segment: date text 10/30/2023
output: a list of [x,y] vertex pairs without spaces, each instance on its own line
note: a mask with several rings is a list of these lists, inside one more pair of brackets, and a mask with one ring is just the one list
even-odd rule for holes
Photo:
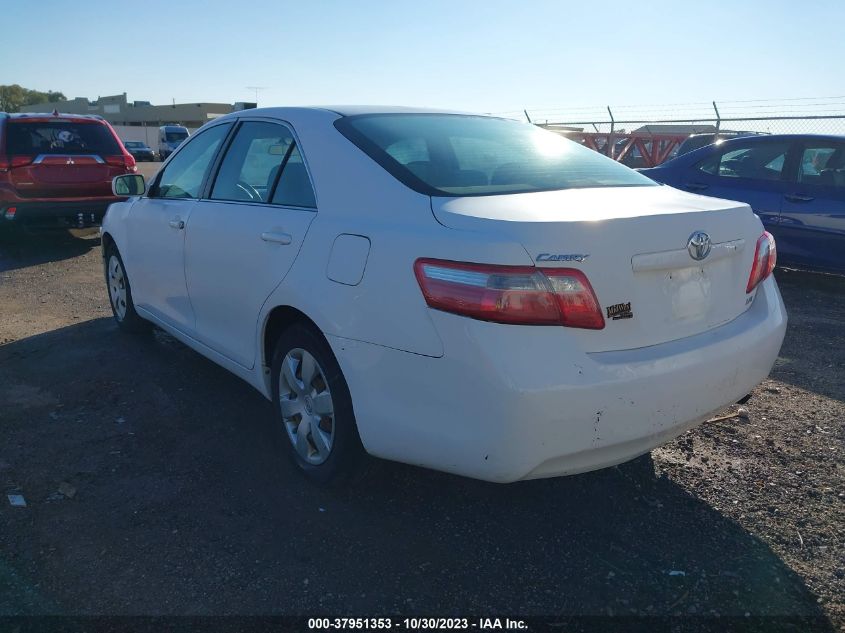
[[525,621],[519,619],[501,618],[428,618],[424,617],[398,618],[308,618],[308,629],[313,630],[389,630],[393,629],[404,630],[441,630],[445,629],[464,630],[527,630],[528,626]]

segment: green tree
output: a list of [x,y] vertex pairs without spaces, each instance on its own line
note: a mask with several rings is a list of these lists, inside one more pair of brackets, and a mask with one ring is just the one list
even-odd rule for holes
[[65,96],[62,92],[56,92],[49,90],[46,92],[28,89],[16,84],[10,85],[0,85],[0,111],[11,112],[18,112],[22,106],[43,103],[56,103],[67,100]]

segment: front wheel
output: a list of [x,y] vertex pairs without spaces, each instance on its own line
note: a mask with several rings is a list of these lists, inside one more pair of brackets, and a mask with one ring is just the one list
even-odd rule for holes
[[274,420],[275,432],[295,463],[310,479],[323,483],[353,473],[364,455],[354,415],[349,389],[330,347],[320,332],[312,326],[298,322],[283,332],[277,343],[272,361]]
[[149,332],[152,328],[152,324],[140,317],[135,309],[128,277],[122,260],[116,247],[112,244],[106,248],[105,259],[105,276],[109,294],[110,303],[114,317],[119,327],[125,331],[136,333]]

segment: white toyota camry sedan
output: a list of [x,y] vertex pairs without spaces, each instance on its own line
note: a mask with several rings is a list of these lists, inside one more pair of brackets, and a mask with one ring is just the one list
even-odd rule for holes
[[137,174],[117,177],[113,187],[128,200],[111,205],[102,227],[105,274],[115,319],[123,330],[138,332],[157,326],[254,386],[274,404],[273,426],[285,450],[308,476],[323,481],[352,470],[364,453],[490,481],[503,482],[576,473],[620,463],[650,451],[749,393],[769,373],[781,346],[787,318],[774,277],[775,243],[746,204],[679,192],[549,131],[516,121],[457,113],[381,107],[262,108],[234,113],[209,122],[178,149],[148,184]]

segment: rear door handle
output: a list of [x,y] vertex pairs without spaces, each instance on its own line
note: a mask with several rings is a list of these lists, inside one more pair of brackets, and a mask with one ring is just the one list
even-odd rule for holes
[[785,199],[792,202],[809,202],[815,199],[813,196],[809,196],[801,194],[785,194]]
[[184,229],[185,225],[184,221],[178,218],[175,219],[168,222],[170,227],[175,229],[180,230]]
[[288,234],[284,233],[272,232],[263,232],[260,238],[266,242],[270,242],[277,243],[283,245],[287,245],[291,244],[292,240],[292,236]]
[[683,186],[688,189],[695,191],[708,189],[709,185],[703,183],[693,182],[685,183]]

